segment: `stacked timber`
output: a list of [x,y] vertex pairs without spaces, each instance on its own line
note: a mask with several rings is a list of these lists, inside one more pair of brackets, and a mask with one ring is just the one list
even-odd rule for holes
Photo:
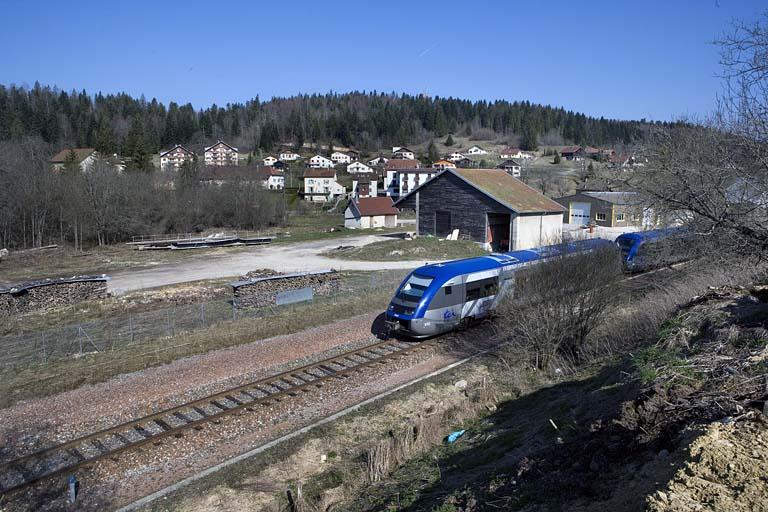
[[272,276],[260,277],[230,283],[233,289],[234,301],[237,307],[262,307],[276,305],[278,294],[292,290],[311,288],[313,295],[331,295],[339,290],[339,276],[338,272],[331,270],[324,271],[283,274]]
[[69,278],[46,279],[17,284],[6,288],[0,288],[0,318],[35,311],[39,311],[68,306],[86,300],[99,299],[108,297],[107,282],[110,278],[104,274],[97,276],[76,276]]

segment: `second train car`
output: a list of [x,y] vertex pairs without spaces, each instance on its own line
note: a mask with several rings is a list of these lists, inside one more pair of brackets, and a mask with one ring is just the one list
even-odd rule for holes
[[521,268],[560,255],[582,253],[613,246],[612,242],[600,239],[592,239],[531,249],[489,255],[422,266],[410,273],[398,288],[386,311],[386,323],[390,332],[414,338],[428,337],[452,330],[468,320],[482,318],[494,309],[498,301],[513,285],[515,272]]

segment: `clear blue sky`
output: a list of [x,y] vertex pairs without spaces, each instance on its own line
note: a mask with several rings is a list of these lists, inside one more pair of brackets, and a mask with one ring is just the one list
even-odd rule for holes
[[370,90],[405,92],[476,99],[524,99],[606,117],[666,120],[688,115],[704,115],[712,109],[719,89],[717,48],[710,44],[735,19],[754,20],[768,5],[765,0],[523,1],[311,1],[100,1],[7,0],[0,37],[0,84],[32,85],[36,81],[65,89],[140,94],[163,101],[191,102],[196,108],[244,101],[258,95],[263,99],[303,92]]

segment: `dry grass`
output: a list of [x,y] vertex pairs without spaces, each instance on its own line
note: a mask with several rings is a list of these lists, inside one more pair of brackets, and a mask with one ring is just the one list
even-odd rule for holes
[[334,303],[317,303],[297,305],[266,317],[248,318],[220,323],[208,328],[161,338],[152,342],[126,346],[113,351],[96,353],[75,359],[67,359],[51,363],[43,367],[37,365],[3,371],[0,375],[0,407],[6,407],[20,400],[45,396],[73,389],[83,385],[102,382],[114,376],[168,363],[180,358],[238,345],[279,335],[293,333],[328,322],[328,318],[340,320],[371,311],[384,309],[391,295],[390,289],[359,293],[353,296],[342,295]]
[[478,256],[489,254],[480,245],[474,242],[462,240],[450,241],[434,237],[420,237],[413,240],[398,239],[376,242],[358,247],[344,247],[326,252],[322,255],[336,258],[350,260],[385,261],[409,260],[424,261],[448,260]]

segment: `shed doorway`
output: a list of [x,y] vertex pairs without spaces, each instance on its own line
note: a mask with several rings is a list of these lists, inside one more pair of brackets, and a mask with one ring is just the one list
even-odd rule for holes
[[487,241],[490,245],[492,251],[497,252],[506,252],[511,250],[510,241],[510,229],[511,215],[507,213],[487,213],[487,224],[488,228]]
[[450,234],[452,230],[451,217],[451,212],[447,211],[441,211],[439,210],[435,212],[435,236],[440,237],[444,237]]

